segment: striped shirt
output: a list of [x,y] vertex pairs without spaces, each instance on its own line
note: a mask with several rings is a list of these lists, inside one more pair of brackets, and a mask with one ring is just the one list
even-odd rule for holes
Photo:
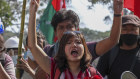
[[[72,74],[69,69],[67,69],[61,73],[59,69],[56,67],[57,65],[54,60],[55,59],[51,58],[51,79],[103,79],[103,77],[98,73],[100,72],[96,71],[96,69],[94,67],[89,67],[89,68],[84,71],[83,73],[81,70],[77,76],[72,75]],[[92,68],[92,72],[91,69],[91,68]]]

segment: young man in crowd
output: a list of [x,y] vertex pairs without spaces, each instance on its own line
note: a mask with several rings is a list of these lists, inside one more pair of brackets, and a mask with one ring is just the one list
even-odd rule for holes
[[117,45],[107,53],[102,56],[101,57],[99,61],[97,66],[97,70],[105,77],[106,75],[108,78],[109,79],[120,79],[123,72],[128,71],[130,71],[134,73],[137,77],[137,79],[140,79],[140,68],[139,70],[140,64],[140,59],[139,61],[140,57],[139,55],[140,53],[140,37],[139,39],[140,31],[140,20],[137,16],[133,15],[124,15],[122,18],[122,27],[120,39],[119,44]]

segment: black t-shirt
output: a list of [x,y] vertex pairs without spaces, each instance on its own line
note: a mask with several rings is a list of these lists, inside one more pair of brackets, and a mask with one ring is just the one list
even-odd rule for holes
[[[130,69],[134,60],[134,57],[136,57],[136,54],[138,50],[138,48],[137,48],[130,50],[126,50],[120,49],[118,54],[112,65],[110,72],[110,75],[107,77],[110,79],[120,79],[121,74],[125,71],[131,70]],[[134,66],[133,71],[132,72],[136,75],[139,71],[139,75],[137,75],[137,78],[139,76],[139,79],[140,79],[140,63],[136,63],[139,61],[137,59],[136,62]]]
[[[103,55],[99,61],[98,65],[97,66],[98,71],[103,75],[103,76],[108,75],[108,78],[111,79],[120,79],[121,75],[124,71],[126,71],[130,70],[131,67],[134,59],[135,56],[136,58],[136,54],[139,49],[139,47],[136,48],[131,50],[127,50],[119,49],[119,54],[118,52],[117,56],[112,64],[111,69],[110,67],[110,72],[108,72],[109,70],[109,59],[110,53]],[[132,72],[139,78],[137,79],[140,79],[140,60],[139,60],[140,58],[137,58],[137,59]]]

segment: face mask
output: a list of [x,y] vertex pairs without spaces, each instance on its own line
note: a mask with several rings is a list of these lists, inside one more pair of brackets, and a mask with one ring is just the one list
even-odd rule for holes
[[15,67],[17,63],[17,60],[18,56],[16,55],[12,56],[11,57],[13,61]]
[[129,46],[131,46],[135,44],[136,42],[137,44],[138,39],[138,35],[130,34],[121,34],[120,39],[122,42]]
[[27,53],[27,57],[28,57],[33,61],[35,61],[33,56],[30,50],[28,50]]

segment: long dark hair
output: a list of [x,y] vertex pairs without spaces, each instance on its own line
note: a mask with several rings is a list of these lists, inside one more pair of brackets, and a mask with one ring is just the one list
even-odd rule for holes
[[78,31],[67,31],[69,32],[65,32],[60,41],[59,49],[57,54],[54,58],[57,64],[57,66],[60,70],[62,72],[67,68],[69,68],[67,61],[67,59],[65,53],[65,47],[70,38],[74,37],[75,36],[76,36],[81,39],[81,41],[84,47],[84,54],[80,62],[80,67],[83,72],[90,64],[91,58],[92,60],[91,54],[90,54],[87,46],[84,38],[82,34]]

